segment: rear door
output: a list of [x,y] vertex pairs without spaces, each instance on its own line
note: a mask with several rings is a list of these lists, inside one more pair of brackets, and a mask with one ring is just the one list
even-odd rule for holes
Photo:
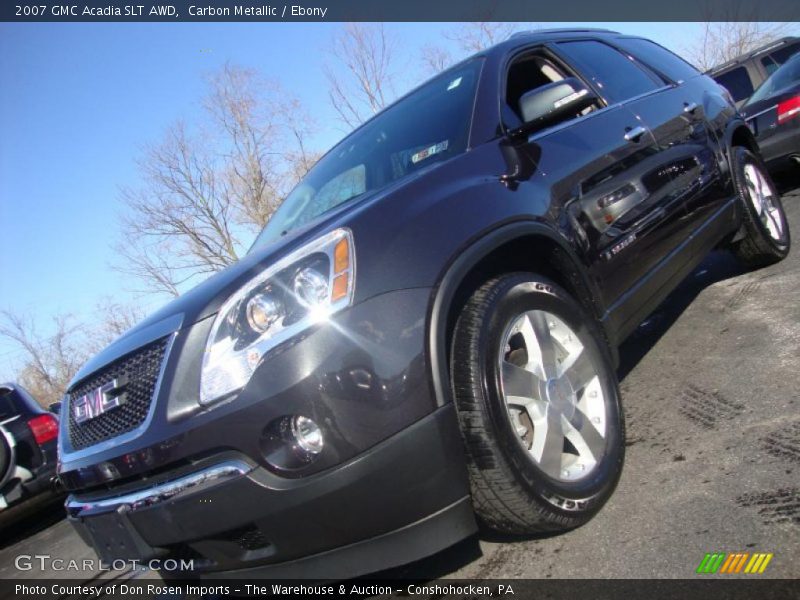
[[709,98],[707,80],[683,60],[651,41],[638,38],[621,38],[614,42],[632,58],[647,66],[665,84],[658,93],[631,102],[627,105],[651,130],[661,151],[670,156],[670,170],[676,181],[676,199],[684,202],[689,214],[681,229],[682,236],[687,237],[700,227],[709,228],[703,238],[714,239],[722,236],[730,226],[718,213],[726,207],[730,196],[721,168],[723,157],[718,137],[720,132],[715,131],[706,112],[706,103]]
[[[607,169],[596,172],[581,182],[581,207],[586,220],[600,235],[594,240],[595,270],[605,289],[611,321],[623,334],[659,302],[675,272],[691,260],[691,249],[687,241],[687,212],[682,178],[675,174],[694,165],[693,150],[686,145],[688,128],[685,121],[675,122],[676,115],[665,108],[676,99],[668,97],[669,86],[617,49],[599,40],[574,40],[553,44],[552,49],[573,65],[604,98],[616,116],[604,122],[605,135],[616,140],[621,160]],[[679,104],[678,115],[682,114],[683,106]]]

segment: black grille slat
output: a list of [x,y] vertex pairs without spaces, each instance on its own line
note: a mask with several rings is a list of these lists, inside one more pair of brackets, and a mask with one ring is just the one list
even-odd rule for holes
[[[70,442],[74,450],[79,450],[120,435],[134,429],[143,423],[150,409],[169,338],[167,337],[157,341],[117,361],[81,382],[68,393],[70,403],[69,410],[69,434]],[[122,405],[81,424],[76,423],[71,407],[71,401],[90,392],[115,378],[128,380],[124,390],[126,400]]]

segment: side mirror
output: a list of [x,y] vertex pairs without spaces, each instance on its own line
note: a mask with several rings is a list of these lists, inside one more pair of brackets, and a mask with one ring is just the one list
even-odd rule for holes
[[524,122],[522,126],[513,131],[512,135],[516,134],[527,133],[575,116],[580,112],[597,102],[598,98],[583,82],[576,78],[572,77],[563,80],[551,83],[532,90],[522,95],[519,102],[521,115]]
[[62,402],[60,401],[56,401],[58,402],[51,403],[48,408],[49,411],[57,415],[60,415],[60,411],[62,406]]

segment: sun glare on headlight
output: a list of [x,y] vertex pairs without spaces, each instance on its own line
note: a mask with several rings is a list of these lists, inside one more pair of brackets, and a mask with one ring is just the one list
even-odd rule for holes
[[222,306],[211,329],[203,359],[200,396],[200,404],[209,404],[230,395],[244,387],[267,352],[279,344],[311,326],[325,321],[338,311],[350,305],[354,290],[355,263],[351,233],[345,229],[338,229],[306,245],[270,266],[237,290]]

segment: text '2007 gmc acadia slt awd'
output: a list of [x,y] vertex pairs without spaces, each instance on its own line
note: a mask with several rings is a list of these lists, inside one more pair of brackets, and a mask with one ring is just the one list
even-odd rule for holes
[[183,295],[132,329],[85,365],[68,389],[60,435],[61,469],[70,521],[102,558],[193,557],[193,576],[292,577],[347,577],[404,563],[436,552],[474,533],[477,517],[495,530],[518,534],[571,529],[588,521],[612,494],[623,465],[624,429],[615,370],[618,346],[712,248],[724,244],[752,267],[776,262],[789,252],[789,233],[783,209],[749,130],[720,85],[649,40],[598,30],[561,30],[518,35],[447,70],[368,121],[325,155],[283,202],[244,259]]

